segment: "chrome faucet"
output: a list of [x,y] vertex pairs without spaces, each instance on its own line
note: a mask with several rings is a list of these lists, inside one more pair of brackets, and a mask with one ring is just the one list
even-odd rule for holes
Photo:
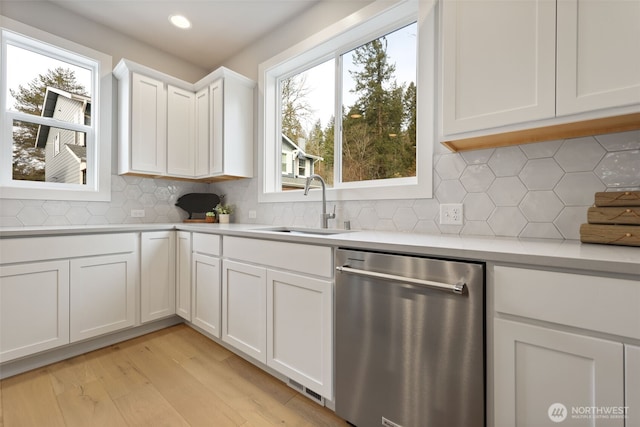
[[304,195],[307,196],[309,191],[311,182],[315,179],[319,180],[321,184],[322,190],[322,206],[321,227],[327,230],[328,226],[328,219],[335,219],[335,205],[332,213],[328,214],[326,211],[326,186],[325,182],[321,176],[316,174],[314,174],[306,178],[304,190]]

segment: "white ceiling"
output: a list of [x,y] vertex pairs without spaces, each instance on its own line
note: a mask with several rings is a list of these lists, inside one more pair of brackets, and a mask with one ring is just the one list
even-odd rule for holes
[[[47,0],[57,5],[140,41],[166,52],[205,69],[212,69],[273,30],[281,26],[286,26],[289,21],[322,0],[67,0]],[[192,21],[192,28],[184,31],[169,24],[168,17],[173,14],[182,14]]]

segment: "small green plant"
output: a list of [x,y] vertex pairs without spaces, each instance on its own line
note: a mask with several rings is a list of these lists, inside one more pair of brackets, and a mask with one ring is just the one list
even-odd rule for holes
[[233,206],[230,205],[218,204],[214,209],[217,214],[229,214],[233,213]]
[[215,216],[215,212],[211,211],[210,212],[206,212],[205,215],[207,217],[213,217]]

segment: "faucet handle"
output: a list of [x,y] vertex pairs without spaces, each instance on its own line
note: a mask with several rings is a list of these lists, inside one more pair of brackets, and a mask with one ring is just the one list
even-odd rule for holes
[[336,205],[334,204],[332,213],[328,215],[329,220],[330,219],[334,219],[336,216],[335,211],[336,209]]

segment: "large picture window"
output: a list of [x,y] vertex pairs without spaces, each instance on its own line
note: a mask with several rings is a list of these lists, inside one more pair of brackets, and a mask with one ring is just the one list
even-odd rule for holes
[[37,198],[59,200],[108,200],[110,196],[110,131],[100,126],[110,126],[110,120],[100,120],[104,105],[111,105],[104,95],[106,88],[101,86],[101,73],[110,72],[110,59],[102,54],[88,55],[94,52],[80,46],[81,54],[69,49],[73,43],[60,40],[64,47],[2,28],[2,75],[0,93],[0,106],[2,135],[0,165],[0,193],[3,198]]
[[[434,135],[433,104],[434,31],[433,10],[421,17],[417,9],[417,2],[402,1],[381,13],[377,9],[368,20],[364,12],[362,22],[323,41],[309,40],[261,66],[261,83],[264,95],[265,122],[263,128],[262,181],[261,201],[293,201],[309,175],[321,175],[334,199],[431,198],[431,160]],[[299,168],[285,168],[283,158],[292,158]],[[292,55],[290,59],[278,60],[288,54]],[[283,166],[276,170],[279,161]],[[422,64],[422,73],[417,72]]]

